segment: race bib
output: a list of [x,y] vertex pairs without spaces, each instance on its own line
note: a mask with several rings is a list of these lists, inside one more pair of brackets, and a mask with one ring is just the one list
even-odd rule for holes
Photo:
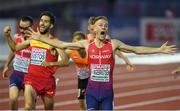
[[87,67],[85,68],[79,68],[75,69],[77,70],[77,75],[78,75],[80,79],[84,79],[88,78],[88,73],[89,75],[88,71],[89,72]]
[[92,81],[103,82],[109,82],[110,80],[110,76],[109,78],[110,74],[110,65],[108,64],[91,64],[91,79]]
[[16,55],[14,59],[14,63],[13,64],[14,70],[27,73],[28,71],[28,66],[30,62],[30,58],[25,58],[18,55]]
[[42,61],[44,61],[46,58],[46,50],[44,49],[36,48],[32,48],[31,59],[31,64],[37,65],[41,65]]

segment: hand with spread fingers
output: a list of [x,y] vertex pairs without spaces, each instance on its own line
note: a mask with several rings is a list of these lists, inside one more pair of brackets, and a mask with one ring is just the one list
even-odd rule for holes
[[39,28],[37,28],[37,32],[35,31],[31,28],[28,28],[30,29],[26,31],[26,36],[30,37],[30,39],[37,40],[41,39],[40,38],[40,35]]
[[167,44],[168,42],[164,43],[160,48],[160,52],[167,54],[175,53],[177,49],[176,46],[177,45],[170,45],[168,46]]

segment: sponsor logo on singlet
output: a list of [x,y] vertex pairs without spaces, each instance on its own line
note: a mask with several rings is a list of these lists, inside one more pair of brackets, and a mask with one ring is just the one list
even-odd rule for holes
[[91,68],[91,79],[92,81],[103,82],[109,82],[110,80],[110,76],[109,78],[110,74],[110,64],[91,64],[90,68],[91,66],[90,70]]
[[37,65],[41,65],[41,64],[46,58],[46,50],[45,49],[37,48],[32,48],[31,59],[31,64]]
[[92,59],[107,59],[111,58],[111,55],[90,55],[89,57]]

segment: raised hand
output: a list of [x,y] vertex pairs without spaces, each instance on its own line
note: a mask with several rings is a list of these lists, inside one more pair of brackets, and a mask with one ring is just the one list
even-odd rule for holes
[[26,32],[26,36],[30,37],[30,39],[39,40],[40,36],[40,33],[38,28],[37,27],[37,32],[35,31],[30,27]]
[[9,37],[11,32],[11,28],[9,26],[5,26],[3,30],[5,37]]
[[160,48],[160,52],[167,54],[175,53],[177,49],[176,46],[177,45],[172,45],[168,46],[167,44],[168,42],[164,43]]

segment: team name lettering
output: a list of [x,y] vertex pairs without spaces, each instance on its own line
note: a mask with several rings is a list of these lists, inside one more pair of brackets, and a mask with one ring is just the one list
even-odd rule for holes
[[111,55],[90,55],[90,58],[93,59],[102,59],[100,58],[104,59],[107,59],[111,57]]

